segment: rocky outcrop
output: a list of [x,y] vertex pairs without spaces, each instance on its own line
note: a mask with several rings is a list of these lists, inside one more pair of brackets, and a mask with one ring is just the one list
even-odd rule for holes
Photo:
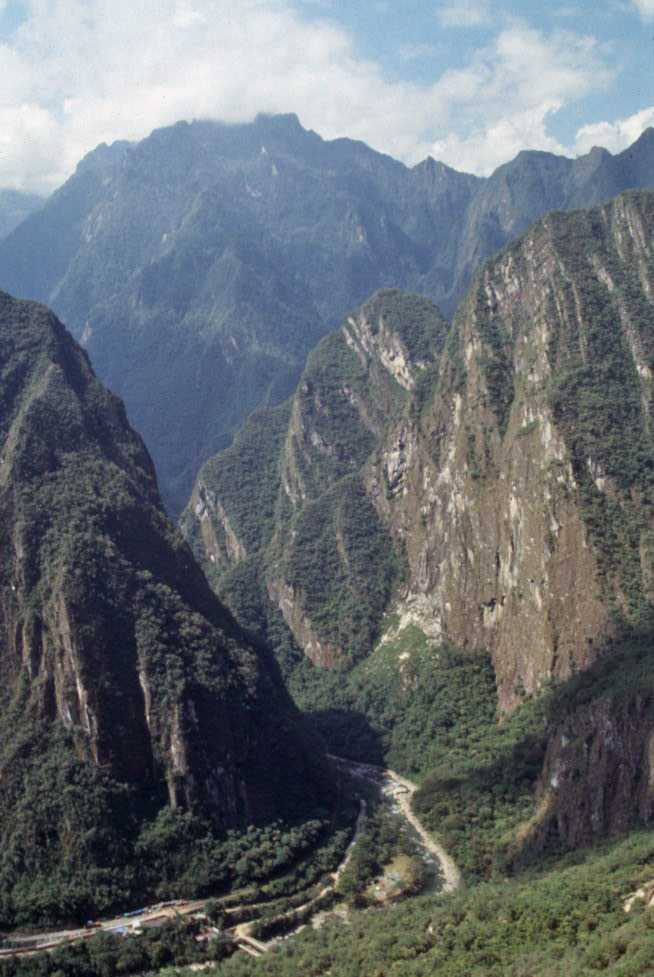
[[[652,195],[634,192],[594,211],[549,215],[483,269],[457,315],[449,338],[420,328],[421,312],[399,293],[385,293],[348,318],[341,330],[324,341],[311,359],[290,407],[290,418],[274,475],[278,501],[275,518],[258,544],[266,553],[268,591],[303,594],[285,620],[300,620],[346,659],[344,644],[320,628],[330,598],[336,607],[351,586],[348,570],[362,554],[362,533],[354,544],[343,537],[328,501],[341,479],[354,479],[373,512],[381,549],[393,547],[399,569],[373,612],[360,655],[391,605],[405,624],[415,622],[428,634],[464,648],[489,648],[496,670],[500,711],[505,712],[552,680],[562,680],[591,665],[604,644],[623,627],[645,627],[650,617],[653,564],[651,505],[652,270]],[[324,580],[340,581],[328,595]],[[221,503],[229,513],[231,504],[220,491]],[[299,558],[310,547],[313,560]],[[221,522],[217,506],[212,521]]]
[[318,637],[309,618],[303,610],[307,598],[301,591],[297,591],[282,582],[271,580],[268,584],[268,596],[274,605],[280,612],[293,637],[308,659],[316,666],[328,668],[339,665],[344,657],[344,650]]
[[[97,382],[86,356],[47,309],[0,294],[0,544],[4,555],[0,572],[0,836],[8,849],[16,822],[26,831],[23,795],[34,764],[59,763],[68,756],[80,762],[89,783],[110,780],[128,801],[137,823],[167,806],[207,819],[217,830],[265,822],[287,814],[294,816],[327,794],[318,751],[307,738],[267,652],[252,646],[210,589],[188,548],[162,511],[152,464],[139,437],[129,428],[122,403]],[[42,850],[65,859],[64,825],[54,823]],[[98,830],[117,822],[116,812],[101,805],[95,812]],[[8,867],[1,863],[0,875],[10,890]]]
[[[482,262],[549,210],[593,205],[629,188],[652,186],[653,130],[617,157],[598,149],[577,160],[526,151],[485,179],[461,173],[429,158],[412,169],[351,139],[325,141],[290,116],[260,117],[245,126],[202,121],[161,128],[140,142],[99,146],[81,161],[74,175],[0,245],[0,286],[11,293],[49,303],[88,350],[100,377],[123,398],[156,463],[165,502],[176,515],[185,506],[201,464],[228,445],[252,409],[281,401],[293,393],[310,349],[375,290],[392,285],[428,296],[450,317]],[[401,361],[389,359],[402,377]]]
[[562,679],[590,665],[620,618],[634,624],[649,613],[651,510],[647,504],[652,447],[650,429],[651,287],[653,207],[650,195],[630,195],[594,212],[550,216],[485,268],[457,316],[452,345],[442,365],[438,391],[423,422],[406,489],[389,512],[389,522],[406,547],[410,569],[407,606],[420,606],[423,622],[462,647],[490,647],[496,671],[501,710],[508,710],[551,678]]
[[[389,501],[402,492],[412,460],[419,387],[427,385],[432,376],[449,327],[429,300],[385,289],[346,319],[340,330],[325,339],[311,355],[295,394],[284,415],[284,425],[265,439],[263,432],[265,414],[251,422],[234,446],[203,469],[181,524],[204,564],[217,570],[213,578],[220,593],[229,594],[238,568],[237,547],[247,548],[259,568],[260,599],[279,610],[296,643],[315,664],[330,667],[351,663],[370,651],[379,632],[379,621],[399,584],[403,561],[401,546],[394,550],[389,523]],[[224,538],[226,519],[236,535],[230,552],[210,542]],[[252,533],[252,516],[263,507],[271,516],[259,522],[258,532]],[[379,486],[376,471],[383,466],[383,484]],[[262,501],[259,485],[268,485],[266,498]],[[260,474],[252,479],[251,465]]]
[[618,697],[608,692],[585,705],[576,707],[554,727],[550,734],[545,761],[537,792],[537,812],[522,840],[529,850],[540,850],[553,845],[573,849],[588,845],[607,835],[627,831],[636,821],[649,822],[654,815],[654,696],[651,690],[644,689],[627,696]]

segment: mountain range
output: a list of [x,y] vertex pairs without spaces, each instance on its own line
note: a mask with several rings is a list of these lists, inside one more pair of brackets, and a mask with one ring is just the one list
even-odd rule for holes
[[[417,630],[432,648],[447,645],[471,656],[484,648],[490,655],[495,686],[488,694],[505,717],[550,689],[620,663],[633,698],[629,709],[621,697],[614,715],[607,699],[581,709],[585,720],[558,713],[547,736],[546,781],[557,784],[528,832],[535,839],[558,834],[570,846],[652,814],[654,799],[647,773],[651,694],[643,695],[640,652],[631,666],[632,641],[650,643],[654,622],[652,379],[654,368],[654,194],[640,191],[587,211],[550,214],[483,266],[449,328],[430,300],[392,290],[381,291],[356,311],[312,353],[291,402],[254,415],[230,448],[203,466],[182,524],[209,576],[240,619],[275,645],[293,687],[315,708],[360,706],[385,672],[388,689],[412,664],[402,635]],[[429,668],[397,705],[389,725],[397,724],[429,674]],[[376,694],[364,711],[379,731],[379,700]],[[435,713],[425,705],[418,722],[433,729]],[[435,657],[432,682],[444,682]],[[315,674],[336,669],[333,681]],[[634,731],[629,715],[640,715]]]
[[200,465],[229,442],[250,412],[261,404],[281,402],[292,392],[311,348],[344,317],[379,287],[399,287],[426,295],[450,317],[481,262],[546,211],[594,205],[623,190],[651,185],[654,134],[648,129],[631,148],[616,156],[598,148],[576,161],[539,152],[524,152],[485,180],[461,173],[429,159],[411,169],[348,138],[327,142],[303,128],[295,116],[271,116],[241,126],[198,121],[158,130],[142,142],[102,145],[82,160],[73,176],[0,244],[0,286],[13,294],[49,303],[89,352],[101,378],[125,400],[129,414],[154,457],[166,505],[175,515],[185,506]]
[[9,189],[0,189],[0,239],[4,238],[28,216],[40,208],[45,201],[40,195]]
[[304,912],[309,890],[321,901],[334,864],[374,863],[373,840],[391,832],[373,810],[340,820],[344,781],[330,773],[325,754],[393,767],[420,782],[413,808],[453,855],[472,891],[351,918],[351,926],[312,931],[260,961],[227,961],[223,973],[453,975],[607,973],[638,977],[650,967],[654,796],[654,405],[654,130],[616,157],[599,148],[576,160],[527,151],[483,180],[427,160],[411,169],[352,140],[324,141],[292,116],[261,116],[251,124],[179,123],[138,142],[97,147],[62,187],[0,239],[0,287],[0,322],[0,926],[76,920],[150,898],[204,897],[235,889],[245,918],[262,903]]

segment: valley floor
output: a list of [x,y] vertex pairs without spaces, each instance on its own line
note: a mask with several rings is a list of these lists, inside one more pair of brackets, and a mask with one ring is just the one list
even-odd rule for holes
[[413,796],[418,789],[418,785],[392,770],[368,764],[359,763],[332,756],[331,759],[354,776],[362,778],[379,787],[383,795],[391,799],[393,811],[401,816],[413,830],[414,835],[428,862],[436,862],[439,880],[438,891],[451,892],[458,888],[461,883],[461,874],[455,862],[440,843],[430,834],[412,809],[411,803]]
[[[411,800],[417,788],[416,784],[393,771],[332,756],[331,761],[352,780],[364,782],[383,799],[385,809],[408,825],[419,856],[432,878],[427,891],[451,892],[460,885],[461,875],[454,861],[431,835],[411,809]],[[334,894],[338,883],[349,864],[366,821],[367,805],[365,798],[359,797],[360,809],[354,834],[340,864],[321,888],[302,904],[273,916],[269,915],[271,901],[224,906],[227,925],[221,932],[222,937],[235,943],[248,954],[258,956],[277,945],[280,939],[261,940],[254,937],[258,925],[265,916],[266,927],[273,930],[278,924],[285,929],[284,940],[306,926]],[[26,935],[14,934],[9,937],[12,946],[0,950],[0,959],[29,956],[87,940],[100,933],[121,936],[137,935],[145,930],[158,928],[178,919],[203,916],[208,903],[220,904],[221,900],[185,900],[177,899],[121,914],[107,920],[91,921],[83,928]],[[207,925],[206,938],[219,934],[218,929]],[[228,925],[230,916],[237,922],[232,926]],[[250,917],[245,921],[239,921],[244,914]]]

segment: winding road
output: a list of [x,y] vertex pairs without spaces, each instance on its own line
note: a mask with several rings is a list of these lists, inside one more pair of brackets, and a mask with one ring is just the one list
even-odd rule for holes
[[417,784],[390,769],[348,760],[332,755],[327,755],[334,763],[354,776],[365,780],[378,786],[384,793],[392,795],[398,804],[401,814],[419,836],[422,846],[437,861],[443,881],[440,891],[445,893],[454,891],[461,885],[462,877],[457,865],[441,844],[430,834],[412,809],[411,800],[418,788]]
[[[13,947],[0,950],[0,959],[20,955],[31,955],[90,938],[99,932],[123,934],[161,925],[176,918],[202,912],[207,900],[175,900],[161,904],[95,924],[91,928],[63,930],[25,937],[11,935]],[[455,863],[445,850],[428,832],[411,808],[411,800],[418,787],[415,783],[389,769],[358,763],[334,756],[329,756],[335,765],[353,776],[373,784],[397,803],[399,812],[420,838],[421,845],[438,863],[442,879],[441,892],[452,892],[461,884],[461,875]],[[366,801],[360,798],[360,809],[354,834],[340,864],[317,895],[300,906],[281,914],[275,922],[299,917],[304,920],[298,927],[306,923],[305,915],[314,905],[318,908],[323,898],[332,891],[349,863],[364,824],[367,810]],[[235,941],[247,952],[257,956],[269,949],[276,941],[265,943],[255,940],[252,934],[256,919],[235,926],[231,931]],[[237,913],[243,906],[226,908],[227,914]],[[250,904],[249,908],[266,907],[266,903]]]
[[397,798],[403,814],[405,818],[419,835],[426,850],[430,852],[439,862],[443,879],[442,892],[453,892],[460,886],[462,879],[461,873],[453,859],[446,851],[443,846],[430,835],[411,808],[411,800],[417,789],[417,785],[388,768],[385,773],[387,779],[406,789],[406,793],[399,794]]

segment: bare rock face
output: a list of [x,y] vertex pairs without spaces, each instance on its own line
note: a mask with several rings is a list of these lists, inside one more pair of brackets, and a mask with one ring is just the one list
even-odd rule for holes
[[[389,607],[430,634],[462,647],[491,649],[497,676],[500,711],[508,711],[551,679],[564,679],[595,660],[603,643],[619,632],[620,622],[636,627],[649,616],[652,574],[651,478],[652,298],[652,197],[634,192],[594,211],[550,215],[485,267],[459,311],[447,343],[424,330],[400,293],[384,293],[353,315],[313,355],[291,404],[285,435],[276,437],[276,464],[265,463],[277,502],[263,533],[241,539],[238,517],[216,463],[201,475],[199,485],[213,480],[213,512],[204,511],[201,537],[223,535],[224,566],[233,567],[245,551],[264,552],[266,588],[281,609],[300,646],[310,643],[312,660],[326,664],[348,660],[343,641],[321,625],[326,600],[308,598],[322,579],[344,581],[361,553],[361,536],[352,546],[343,530],[343,516],[326,523],[330,494],[352,477],[373,509],[381,538],[405,570],[396,573],[373,612],[376,623]],[[364,654],[376,630],[373,622],[358,651]],[[308,543],[313,547],[313,561],[298,559]],[[316,531],[306,533],[309,515]],[[341,599],[347,585],[334,589]]]
[[[108,778],[150,814],[165,805],[205,817],[218,829],[265,822],[315,802],[325,789],[320,768],[268,654],[253,647],[211,591],[188,548],[162,511],[153,468],[142,442],[128,424],[122,403],[97,382],[86,356],[46,308],[1,294],[0,299],[0,538],[3,556],[0,574],[0,782],[1,836],[6,845],[21,801],[21,781],[30,771],[37,735],[81,760],[92,777]],[[54,825],[46,846],[66,848]],[[98,822],[111,821],[111,811],[99,810]]]
[[652,242],[654,211],[650,195],[628,195],[596,211],[570,215],[552,214],[487,266],[457,316],[452,343],[442,364],[438,391],[419,433],[419,447],[406,490],[389,516],[405,541],[411,571],[406,610],[419,606],[422,620],[460,646],[490,647],[497,675],[500,710],[508,710],[551,678],[564,679],[595,660],[602,644],[615,633],[617,618],[634,625],[649,617],[652,567],[651,464]]
[[572,849],[590,844],[604,836],[627,831],[635,821],[649,822],[654,815],[654,740],[653,697],[650,689],[627,697],[618,697],[608,693],[573,711],[557,724],[550,736],[543,770],[538,787],[537,813],[524,840],[530,850],[545,848],[553,839],[565,848]]
[[402,547],[392,542],[393,519],[389,502],[404,490],[416,441],[415,412],[423,386],[428,386],[449,327],[434,305],[425,298],[383,289],[344,321],[342,328],[322,341],[310,358],[294,396],[285,407],[255,415],[231,448],[203,468],[181,524],[220,594],[225,594],[240,615],[247,615],[250,609],[241,603],[247,573],[263,604],[281,615],[295,642],[315,665],[330,667],[348,665],[369,653],[378,635],[381,618],[398,586],[404,563]]

